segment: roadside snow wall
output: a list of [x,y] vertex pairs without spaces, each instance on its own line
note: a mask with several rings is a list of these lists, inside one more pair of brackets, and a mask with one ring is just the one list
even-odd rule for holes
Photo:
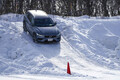
[[[119,37],[116,36],[109,31],[104,25],[99,23],[100,24],[96,24],[92,27],[91,28],[88,33],[88,35],[94,40],[96,40],[100,43],[102,43],[100,44],[107,48],[110,49],[115,50],[115,49],[118,45],[118,43]],[[97,44],[96,43],[96,45],[97,45]]]

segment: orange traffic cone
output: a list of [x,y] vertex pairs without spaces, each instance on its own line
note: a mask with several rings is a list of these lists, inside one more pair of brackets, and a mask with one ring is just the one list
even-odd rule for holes
[[71,75],[70,66],[68,61],[67,66],[67,73]]

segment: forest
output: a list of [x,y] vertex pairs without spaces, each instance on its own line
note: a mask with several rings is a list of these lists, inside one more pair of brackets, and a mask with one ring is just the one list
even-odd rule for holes
[[120,0],[0,0],[0,14],[13,13],[23,14],[24,13],[28,10],[43,10],[49,14],[59,15],[64,16],[80,16],[84,15],[95,16],[102,16],[100,17],[107,16],[113,16],[120,15]]

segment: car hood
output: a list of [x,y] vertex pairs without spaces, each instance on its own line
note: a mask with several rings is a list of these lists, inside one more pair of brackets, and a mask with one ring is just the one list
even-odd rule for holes
[[35,32],[39,33],[37,34],[46,35],[58,35],[60,33],[58,29],[56,28],[58,27],[34,27]]

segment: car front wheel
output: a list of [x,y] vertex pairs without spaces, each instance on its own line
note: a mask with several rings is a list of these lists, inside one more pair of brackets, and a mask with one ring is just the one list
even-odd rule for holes
[[33,42],[37,43],[38,41],[37,42],[37,37],[34,33],[33,35],[32,39],[33,37]]

